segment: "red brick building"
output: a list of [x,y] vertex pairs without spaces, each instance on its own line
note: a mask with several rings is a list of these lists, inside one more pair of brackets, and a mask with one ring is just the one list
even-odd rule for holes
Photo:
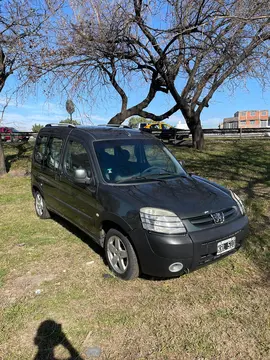
[[228,118],[224,118],[223,121],[223,128],[263,128],[270,127],[269,112],[268,110],[247,110],[243,111],[237,111],[234,115],[234,117]]

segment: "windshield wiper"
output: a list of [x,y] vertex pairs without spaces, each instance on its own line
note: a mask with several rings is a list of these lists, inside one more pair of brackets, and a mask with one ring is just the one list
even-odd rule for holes
[[187,175],[188,174],[178,174],[170,172],[164,169],[162,169],[163,173],[154,173],[146,174],[142,176],[139,175],[133,176],[129,178],[119,180],[114,183],[123,183],[127,181],[138,180],[159,181],[160,182],[166,183],[166,180],[162,178],[159,177],[162,176],[168,176],[185,177],[186,179]]
[[168,176],[183,177],[187,177],[187,174],[178,174],[167,171],[168,172],[161,173],[157,173],[146,175],[142,176],[144,177],[149,178],[152,176]]
[[[121,183],[128,182],[134,180],[141,180],[154,181],[165,182],[163,183],[167,182],[163,179],[149,176],[133,176],[129,178],[116,181],[115,183]],[[160,174],[154,174],[155,176]]]

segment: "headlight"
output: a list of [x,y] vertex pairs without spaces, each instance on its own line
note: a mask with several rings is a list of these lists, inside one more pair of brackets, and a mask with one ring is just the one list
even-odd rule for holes
[[155,208],[148,207],[140,208],[140,215],[142,223],[143,228],[147,230],[156,232],[160,233],[173,234],[178,234],[187,233],[183,223],[179,217],[174,213],[166,210]]
[[245,208],[242,201],[234,192],[230,191],[231,193],[232,198],[236,201],[237,204],[242,215],[246,214],[245,213]]

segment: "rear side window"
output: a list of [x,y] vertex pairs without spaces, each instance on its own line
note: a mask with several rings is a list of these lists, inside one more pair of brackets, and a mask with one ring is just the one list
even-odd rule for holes
[[89,178],[91,175],[91,167],[88,154],[86,149],[83,144],[77,141],[70,140],[67,145],[66,153],[64,161],[64,167],[66,171],[69,176],[73,177],[76,169],[85,169]]
[[56,169],[58,169],[60,164],[61,150],[62,150],[63,140],[60,138],[55,137],[51,137],[48,144],[46,158],[44,165],[53,170]]
[[46,153],[47,144],[48,140],[48,136],[39,136],[37,139],[35,148],[34,157],[35,161],[40,164],[42,164],[45,159]]

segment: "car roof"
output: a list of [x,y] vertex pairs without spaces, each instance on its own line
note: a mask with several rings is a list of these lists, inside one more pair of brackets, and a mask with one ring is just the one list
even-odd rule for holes
[[[146,139],[156,139],[152,135],[145,132],[140,131],[139,129],[125,128],[118,127],[112,126],[87,126],[83,125],[73,126],[52,126],[49,124],[42,128],[40,132],[47,131],[55,133],[59,132],[64,133],[66,132],[70,134],[79,136],[80,134],[85,136],[85,135],[89,134],[93,140],[106,140],[134,138],[139,139],[137,138]],[[63,129],[67,129],[66,131]]]
[[137,129],[128,128],[124,128],[105,126],[78,126],[76,129],[89,133],[93,136],[95,140],[102,140],[125,138],[129,137],[130,138],[152,138],[154,137],[150,135]]

